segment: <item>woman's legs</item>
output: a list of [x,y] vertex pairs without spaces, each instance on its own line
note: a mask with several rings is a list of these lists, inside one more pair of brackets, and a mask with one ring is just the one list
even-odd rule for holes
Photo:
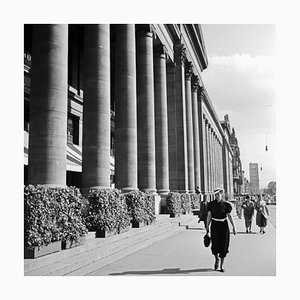
[[217,270],[219,266],[219,259],[218,254],[213,255],[215,256],[215,260],[214,269]]
[[220,259],[221,259],[220,267],[220,271],[223,272],[225,271],[223,266],[224,264],[225,257],[221,257]]

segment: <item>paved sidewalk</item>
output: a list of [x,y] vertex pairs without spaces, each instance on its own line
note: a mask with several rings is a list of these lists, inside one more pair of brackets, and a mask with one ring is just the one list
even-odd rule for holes
[[234,216],[237,230],[237,235],[230,234],[231,241],[228,255],[225,262],[225,273],[213,270],[214,257],[211,253],[210,247],[206,249],[203,244],[203,237],[205,233],[203,222],[193,227],[128,256],[87,275],[96,276],[102,275],[107,276],[142,276],[146,275],[159,276],[163,275],[172,276],[176,275],[203,276],[276,276],[276,231],[274,226],[269,222],[264,235],[258,233],[259,229],[255,224],[255,218],[252,230],[254,232],[250,234],[245,234],[244,220]]

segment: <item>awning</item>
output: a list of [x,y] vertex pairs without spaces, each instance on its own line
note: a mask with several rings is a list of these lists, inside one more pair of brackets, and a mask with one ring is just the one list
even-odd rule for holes
[[[69,171],[78,172],[82,172],[82,147],[75,145],[71,144],[67,144],[67,170]],[[29,136],[28,132],[24,131],[24,164],[28,166],[28,154]],[[111,175],[114,175],[114,157],[110,156],[110,165]]]

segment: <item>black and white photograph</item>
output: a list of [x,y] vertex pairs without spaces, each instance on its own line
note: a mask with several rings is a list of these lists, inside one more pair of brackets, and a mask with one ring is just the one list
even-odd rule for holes
[[[249,18],[242,6],[234,13],[234,1],[227,6],[216,1],[218,7],[192,1],[183,4],[176,1],[140,3],[133,1],[110,4],[74,1],[74,6],[51,7],[50,3],[20,18],[8,36],[17,40],[18,46],[11,45],[11,58],[14,64],[6,74],[15,83],[6,88],[5,98],[13,102],[1,128],[10,128],[5,120],[9,120],[15,132],[5,138],[9,146],[17,149],[2,155],[10,166],[6,177],[13,181],[5,187],[5,226],[11,239],[15,229],[20,233],[16,247],[6,241],[10,254],[16,257],[17,279],[26,299],[53,299],[56,290],[62,299],[68,295],[75,299],[98,296],[107,299],[131,297],[150,299],[218,297],[249,299],[259,294],[268,299],[284,295],[283,282],[289,276],[288,285],[294,287],[294,271],[298,269],[296,229],[297,175],[297,146],[293,146],[297,136],[293,131],[298,126],[296,100],[284,86],[286,78],[291,86],[295,77],[286,68],[297,48],[290,47],[290,54],[285,52],[288,45],[280,39],[288,33],[282,30],[277,11],[266,15],[270,1],[262,1],[261,11]],[[288,62],[282,60],[282,45]],[[172,6],[176,6],[176,14],[172,16]],[[151,17],[158,10],[158,18]],[[223,15],[231,10],[231,17]]]

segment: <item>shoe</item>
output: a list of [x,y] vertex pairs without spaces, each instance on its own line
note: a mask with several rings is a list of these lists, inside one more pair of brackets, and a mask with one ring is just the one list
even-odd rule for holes
[[214,269],[217,270],[219,266],[219,259],[217,259],[214,265]]
[[219,269],[221,270],[219,271],[224,273],[225,271],[226,270],[222,267]]
[[199,218],[198,223],[200,223],[200,219]]
[[263,234],[265,234],[265,231],[262,231]]
[[246,233],[249,233],[248,229],[247,228]]

